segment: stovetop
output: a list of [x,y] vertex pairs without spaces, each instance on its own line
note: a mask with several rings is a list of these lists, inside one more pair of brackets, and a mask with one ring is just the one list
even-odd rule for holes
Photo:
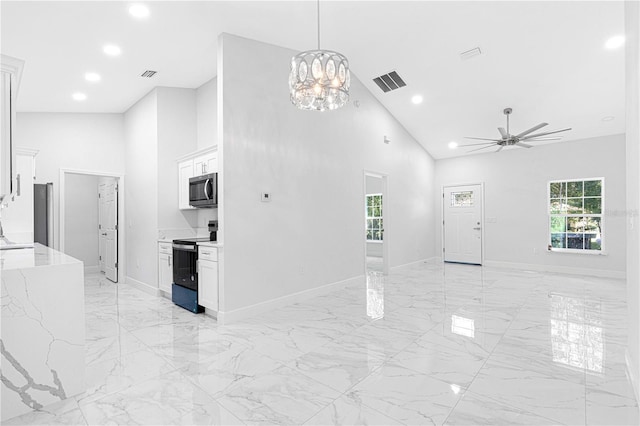
[[199,237],[197,238],[187,238],[175,239],[174,238],[173,243],[180,244],[187,244],[201,242],[209,242],[211,238],[203,237]]

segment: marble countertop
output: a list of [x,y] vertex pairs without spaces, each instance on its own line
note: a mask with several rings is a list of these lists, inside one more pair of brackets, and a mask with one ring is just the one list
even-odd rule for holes
[[33,248],[18,249],[10,250],[4,250],[0,251],[0,270],[5,271],[19,269],[70,264],[83,262],[51,248],[36,243]]

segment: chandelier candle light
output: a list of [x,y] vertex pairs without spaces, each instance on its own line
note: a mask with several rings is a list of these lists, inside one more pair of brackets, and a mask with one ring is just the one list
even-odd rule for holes
[[345,56],[337,52],[320,49],[320,21],[319,0],[317,1],[318,39],[318,49],[301,52],[292,58],[289,80],[290,98],[293,104],[300,109],[307,110],[316,110],[323,111],[327,109],[332,110],[337,109],[345,105],[349,99],[350,75],[348,60]]

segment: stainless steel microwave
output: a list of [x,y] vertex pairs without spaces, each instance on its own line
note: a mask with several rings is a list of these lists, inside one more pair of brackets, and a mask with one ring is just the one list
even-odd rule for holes
[[218,199],[218,187],[217,183],[218,173],[212,173],[189,178],[189,202],[190,206],[201,208],[208,208],[217,207]]

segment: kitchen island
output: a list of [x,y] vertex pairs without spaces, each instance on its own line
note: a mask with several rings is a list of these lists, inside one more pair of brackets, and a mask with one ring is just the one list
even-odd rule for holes
[[0,341],[1,363],[1,420],[3,421],[84,392],[85,352],[84,282],[84,269],[81,261],[36,243],[34,248],[7,250],[0,251],[1,305],[1,330]]

